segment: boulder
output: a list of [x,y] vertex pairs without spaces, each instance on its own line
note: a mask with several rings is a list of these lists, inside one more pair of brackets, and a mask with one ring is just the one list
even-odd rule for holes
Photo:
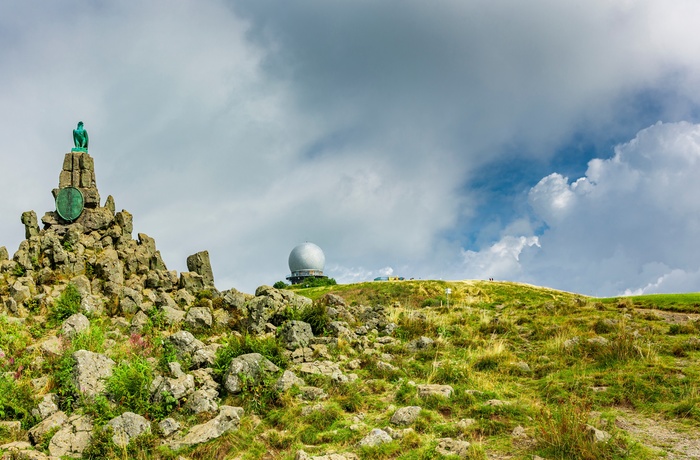
[[239,393],[242,389],[244,382],[259,383],[265,372],[276,372],[280,370],[275,364],[268,360],[258,353],[251,353],[238,356],[231,361],[229,368],[224,378],[224,385],[227,391],[233,394]]
[[279,329],[276,336],[281,340],[283,344],[287,349],[292,350],[299,348],[307,347],[313,338],[314,337],[311,326],[307,323],[302,321],[292,320],[284,323]]
[[314,375],[317,374],[328,376],[336,383],[347,383],[349,379],[340,369],[337,363],[330,361],[315,361],[311,362],[300,364],[299,370],[301,373]]
[[95,265],[95,271],[97,276],[102,280],[120,285],[124,284],[124,279],[122,263],[119,259],[117,251],[113,249],[107,249],[98,255]]
[[391,436],[385,431],[377,428],[374,428],[369,434],[359,441],[358,446],[362,447],[365,446],[370,447],[374,447],[378,446],[382,444],[391,442],[392,440]]
[[191,307],[186,314],[184,318],[184,324],[189,327],[193,329],[208,329],[212,327],[213,321],[213,317],[210,309],[206,307]]
[[88,330],[90,326],[90,322],[86,316],[81,313],[76,313],[67,318],[62,325],[61,330],[62,335],[66,337],[71,338],[84,331]]
[[21,214],[21,221],[25,227],[25,238],[28,239],[34,236],[38,236],[40,230],[38,224],[37,214],[33,211],[27,211]]
[[161,431],[165,437],[169,437],[180,429],[180,423],[175,420],[175,419],[168,417],[159,422],[158,425]]
[[75,361],[75,365],[73,371],[73,382],[81,393],[87,396],[93,397],[104,392],[105,388],[105,380],[112,375],[112,370],[115,364],[113,360],[104,355],[84,350],[78,350],[71,355]]
[[208,251],[205,250],[189,256],[187,259],[187,267],[189,272],[194,272],[201,275],[205,288],[214,287],[214,279]]
[[52,456],[61,457],[81,457],[82,453],[92,440],[93,425],[91,419],[85,415],[72,415],[54,435],[51,439],[48,446],[49,452]]
[[167,339],[173,346],[179,359],[186,358],[191,360],[194,353],[198,350],[204,348],[204,344],[193,336],[190,332],[184,331],[181,330],[167,337]]
[[421,337],[410,342],[406,345],[407,350],[412,351],[410,352],[415,352],[428,349],[434,346],[434,340],[424,336]]
[[423,398],[431,396],[438,396],[446,398],[450,398],[454,391],[452,387],[448,385],[430,384],[425,384],[421,385],[417,385],[418,395]]
[[56,428],[61,427],[68,419],[67,415],[61,411],[56,411],[45,418],[39,423],[30,429],[28,433],[29,440],[35,445],[40,444],[42,441],[45,435]]
[[275,390],[282,392],[286,391],[290,389],[295,385],[300,387],[305,385],[304,380],[298,377],[291,371],[285,370],[281,376],[277,380],[274,385]]
[[418,406],[410,406],[406,407],[402,407],[395,412],[391,418],[390,422],[395,425],[409,425],[415,422],[419,415],[422,409]]
[[191,427],[187,434],[183,437],[172,441],[169,445],[171,448],[176,450],[184,447],[188,447],[203,443],[219,437],[227,432],[237,430],[240,424],[240,419],[244,412],[242,408],[229,406],[221,406],[219,409],[219,414],[214,418],[205,423],[197,425]]
[[39,403],[36,408],[32,410],[32,415],[40,420],[44,420],[55,413],[59,411],[58,403],[59,401],[57,395],[53,393],[49,393],[44,395]]
[[180,278],[178,288],[186,290],[192,294],[195,294],[205,288],[203,277],[197,273],[193,272],[180,272]]
[[131,440],[133,438],[150,431],[151,425],[149,421],[143,417],[132,412],[124,412],[123,414],[110,420],[106,425],[112,428],[113,432],[112,441],[118,446],[123,448],[127,446]]
[[194,392],[188,399],[185,405],[185,409],[197,414],[204,412],[215,412],[219,409],[216,400],[218,396],[218,391],[211,389],[199,389]]
[[442,438],[437,441],[439,441],[435,451],[441,455],[446,456],[457,456],[461,458],[468,458],[469,452],[470,443],[466,441],[457,440],[450,438]]
[[151,389],[154,401],[160,401],[165,393],[169,394],[178,401],[194,393],[195,389],[195,384],[194,377],[191,375],[182,373],[179,377],[173,378],[165,378],[161,377],[154,380]]

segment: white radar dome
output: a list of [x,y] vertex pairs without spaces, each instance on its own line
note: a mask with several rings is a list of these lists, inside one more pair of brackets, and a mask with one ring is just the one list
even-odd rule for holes
[[306,242],[295,247],[291,252],[288,260],[290,271],[293,273],[305,271],[314,271],[323,272],[325,265],[325,256],[320,247],[312,243]]

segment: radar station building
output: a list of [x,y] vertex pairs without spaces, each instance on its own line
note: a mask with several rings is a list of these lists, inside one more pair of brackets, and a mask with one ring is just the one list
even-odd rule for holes
[[325,256],[321,248],[311,242],[306,242],[297,246],[291,251],[288,261],[291,275],[285,278],[293,284],[297,284],[302,282],[308,278],[327,278],[323,272],[325,265]]

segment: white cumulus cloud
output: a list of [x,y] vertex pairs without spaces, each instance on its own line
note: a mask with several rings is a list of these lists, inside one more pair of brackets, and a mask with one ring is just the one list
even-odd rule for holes
[[[525,236],[507,235],[493,245],[478,252],[466,251],[465,260],[469,270],[500,272],[506,277],[594,295],[690,291],[700,291],[700,259],[694,250],[700,237],[700,126],[686,122],[665,123],[660,122],[639,132],[634,139],[616,147],[613,158],[591,160],[585,176],[571,182],[560,174],[554,173],[544,178],[529,191],[529,202],[537,218],[546,224],[541,234]],[[527,261],[517,257],[525,246],[536,240],[540,249],[530,252]]]

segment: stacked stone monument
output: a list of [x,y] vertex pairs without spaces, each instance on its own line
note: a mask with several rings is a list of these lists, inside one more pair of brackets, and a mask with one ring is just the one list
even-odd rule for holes
[[27,316],[26,303],[31,300],[33,307],[39,307],[52,301],[69,281],[79,286],[88,310],[100,309],[107,304],[118,307],[118,313],[132,314],[156,306],[167,305],[170,318],[184,317],[184,312],[176,312],[178,306],[186,305],[197,292],[205,289],[216,292],[208,252],[204,251],[188,258],[188,267],[193,271],[180,273],[167,269],[152,237],[140,232],[134,240],[132,215],[126,210],[116,211],[114,199],[110,194],[102,207],[96,181],[94,161],[87,151],[87,141],[80,145],[76,139],[76,148],[65,155],[59,176],[58,187],[51,192],[56,200],[62,190],[71,188],[79,191],[81,200],[77,215],[73,220],[67,220],[56,210],[46,212],[42,219],[43,229],[39,228],[36,213],[30,210],[22,214],[21,220],[25,227],[25,238],[11,260],[5,247],[0,247],[0,273],[9,287],[3,289],[0,285],[0,302],[10,314],[21,317]]

